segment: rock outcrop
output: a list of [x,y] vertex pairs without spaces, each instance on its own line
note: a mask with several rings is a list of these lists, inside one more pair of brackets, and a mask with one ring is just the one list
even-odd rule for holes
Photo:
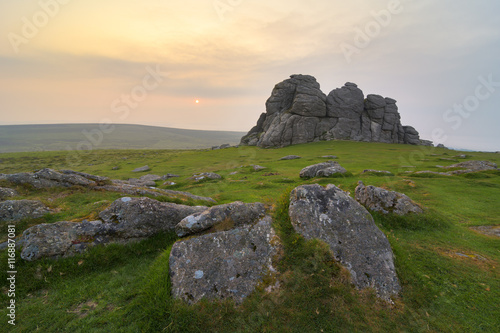
[[6,201],[0,202],[0,222],[13,222],[25,219],[30,218],[30,219],[43,217],[45,215],[51,213],[51,210],[39,201],[33,200],[8,200]]
[[404,194],[373,186],[365,186],[363,182],[359,181],[355,191],[356,200],[370,210],[380,212],[384,214],[393,213],[399,215],[406,215],[410,213],[420,214],[424,212],[417,204]]
[[272,226],[272,219],[268,216],[251,225],[247,225],[231,230],[212,233],[189,239],[179,241],[173,245],[170,255],[169,266],[173,297],[185,300],[190,303],[195,303],[203,298],[210,299],[232,299],[237,303],[241,303],[246,297],[252,293],[265,276],[276,271],[275,265],[279,255],[281,244]]
[[308,239],[318,239],[327,243],[338,261],[350,271],[352,281],[358,289],[373,287],[376,291],[378,296],[387,300],[400,291],[400,285],[395,270],[392,250],[386,237],[377,227],[368,211],[345,192],[333,185],[329,185],[325,188],[317,184],[299,186],[291,192],[289,212],[294,230]]
[[428,146],[429,142],[420,140],[418,132],[412,126],[401,126],[396,100],[376,95],[368,95],[365,100],[363,92],[353,83],[347,83],[341,88],[335,89],[327,96],[320,90],[320,86],[314,77],[307,75],[292,75],[291,78],[276,85],[270,97],[266,103],[266,112],[261,115],[257,123],[241,141],[241,145],[252,145],[265,148],[276,147],[282,147],[294,144],[305,143],[323,140],[348,140],[391,143],[401,143],[419,145],[424,144]]
[[9,188],[0,187],[0,202],[1,200],[5,200],[8,198],[14,197],[18,195],[17,191],[14,190]]

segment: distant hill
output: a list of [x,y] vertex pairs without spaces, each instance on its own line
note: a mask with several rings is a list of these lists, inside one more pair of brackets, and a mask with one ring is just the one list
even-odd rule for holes
[[106,133],[101,132],[99,124],[57,124],[53,125],[8,125],[0,126],[0,153],[11,152],[52,151],[82,148],[103,149],[200,149],[225,144],[238,144],[244,132],[190,130],[161,127],[137,125],[127,125],[123,124],[115,125],[113,130]]

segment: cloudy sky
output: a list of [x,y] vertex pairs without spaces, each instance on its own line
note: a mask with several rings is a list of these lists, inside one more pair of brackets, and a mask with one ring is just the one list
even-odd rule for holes
[[294,74],[307,74],[315,76],[326,94],[347,82],[355,82],[367,94],[380,94],[397,100],[403,124],[415,126],[423,138],[441,142],[447,146],[483,150],[500,150],[500,2],[493,0],[383,0],[307,0],[84,0],[1,0],[0,5],[0,86],[0,124],[67,123],[95,123],[104,121],[195,129],[247,131],[255,124],[275,84]]

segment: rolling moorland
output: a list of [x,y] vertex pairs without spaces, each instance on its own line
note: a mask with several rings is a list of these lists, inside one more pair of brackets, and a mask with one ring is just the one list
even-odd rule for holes
[[[500,242],[498,238],[475,232],[474,226],[500,226],[500,172],[496,170],[451,176],[407,173],[421,170],[442,171],[437,165],[446,166],[468,160],[486,160],[500,164],[500,154],[472,152],[464,159],[455,157],[461,153],[446,149],[407,145],[342,141],[331,141],[296,145],[278,149],[244,147],[215,150],[96,150],[79,154],[78,163],[68,166],[68,152],[54,151],[0,154],[0,173],[31,172],[42,168],[67,169],[124,180],[138,176],[131,171],[146,164],[151,168],[150,174],[163,175],[169,173],[180,175],[172,187],[157,181],[158,187],[190,192],[202,196],[210,196],[220,204],[236,201],[262,202],[272,210],[275,226],[284,244],[284,256],[279,266],[280,289],[269,293],[262,286],[238,307],[229,301],[211,302],[204,301],[192,306],[171,298],[168,268],[169,251],[178,237],[173,233],[161,234],[140,243],[92,248],[89,252],[70,258],[29,262],[17,259],[17,283],[16,288],[17,326],[7,328],[14,332],[353,332],[496,332],[500,324]],[[403,288],[400,296],[393,305],[378,299],[372,290],[356,290],[327,247],[319,241],[306,241],[295,233],[287,216],[289,193],[295,187],[304,184],[334,184],[352,195],[359,179],[365,183],[404,193],[424,207],[425,214],[402,217],[373,213],[376,224],[386,235],[394,251],[396,269]],[[41,218],[16,222],[17,236],[32,225],[62,221],[92,220],[115,200],[126,195],[77,187],[61,189],[39,190],[18,186],[19,198],[38,199],[57,212]],[[337,155],[337,161],[349,172],[342,177],[301,179],[298,172],[306,166],[326,161],[325,155]],[[217,172],[223,179],[197,182],[188,178],[199,172]],[[383,176],[362,172],[366,169],[387,170],[393,174]],[[7,240],[7,222],[0,225],[0,242]],[[300,155],[301,159],[281,161],[286,155]],[[5,286],[1,294],[2,305],[8,301]],[[7,261],[6,251],[1,251],[0,258],[3,266]],[[7,310],[2,306],[0,316],[6,321]],[[6,281],[6,269],[1,269],[0,279]],[[255,171],[252,165],[265,166],[265,170]]]
[[112,149],[198,149],[225,144],[237,144],[245,133],[241,132],[191,130],[161,127],[137,125],[116,124],[102,132],[99,124],[56,124],[52,125],[6,125],[0,126],[0,153],[13,152],[54,151],[73,150],[80,149],[79,144],[84,149]]

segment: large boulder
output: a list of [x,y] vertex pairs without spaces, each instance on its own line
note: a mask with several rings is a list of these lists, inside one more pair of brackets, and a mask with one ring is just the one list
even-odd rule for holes
[[386,237],[377,227],[368,211],[346,193],[333,185],[329,185],[325,188],[316,184],[299,186],[291,192],[289,211],[291,222],[296,232],[302,235],[307,239],[318,239],[327,243],[338,261],[350,271],[352,281],[358,289],[371,287],[375,289],[379,297],[388,300],[400,291],[400,285],[395,271],[393,255],[390,245]]
[[238,201],[228,204],[214,206],[207,210],[185,217],[175,228],[177,235],[181,237],[202,232],[209,229],[215,229],[218,231],[227,230],[249,224],[254,224],[256,221],[264,216],[266,212],[265,206],[261,203],[255,203],[247,204]]
[[178,241],[172,248],[169,261],[169,267],[173,296],[184,300],[190,303],[195,303],[203,298],[210,299],[231,299],[238,303],[240,303],[255,290],[256,286],[261,283],[264,277],[275,272],[275,265],[280,251],[281,243],[272,226],[272,219],[267,216],[260,220],[256,224],[243,226],[232,230],[208,234],[194,238]]
[[390,191],[379,187],[371,186],[365,186],[363,182],[359,181],[355,191],[356,200],[370,210],[380,212],[384,214],[393,213],[399,215],[405,215],[411,213],[419,214],[424,212],[417,204],[404,194],[393,191]]
[[116,236],[120,238],[140,238],[149,237],[161,231],[173,231],[178,223],[186,217],[195,213],[204,211],[208,208],[204,206],[195,206],[197,207],[160,202],[149,198],[136,198],[124,197],[117,200],[108,208],[99,214],[100,219],[105,223],[113,223]]
[[21,220],[26,219],[31,219],[43,217],[45,215],[51,213],[51,211],[49,208],[39,201],[33,200],[9,200],[0,202],[0,222],[12,222]]
[[332,161],[317,164],[309,166],[301,170],[300,175],[301,178],[328,177],[339,174],[344,174],[347,172],[338,162]]
[[327,97],[321,91],[319,85],[314,77],[307,75],[292,75],[290,78],[276,85],[266,103],[266,112],[262,113],[257,123],[240,142],[244,145],[254,145],[265,148],[274,147],[282,147],[295,144],[334,139],[392,143],[429,144],[419,139],[418,132],[412,127],[402,127],[400,120],[400,115],[396,104],[396,100],[378,95],[368,95],[365,100],[363,92],[353,83],[348,82],[343,87],[333,90]]

